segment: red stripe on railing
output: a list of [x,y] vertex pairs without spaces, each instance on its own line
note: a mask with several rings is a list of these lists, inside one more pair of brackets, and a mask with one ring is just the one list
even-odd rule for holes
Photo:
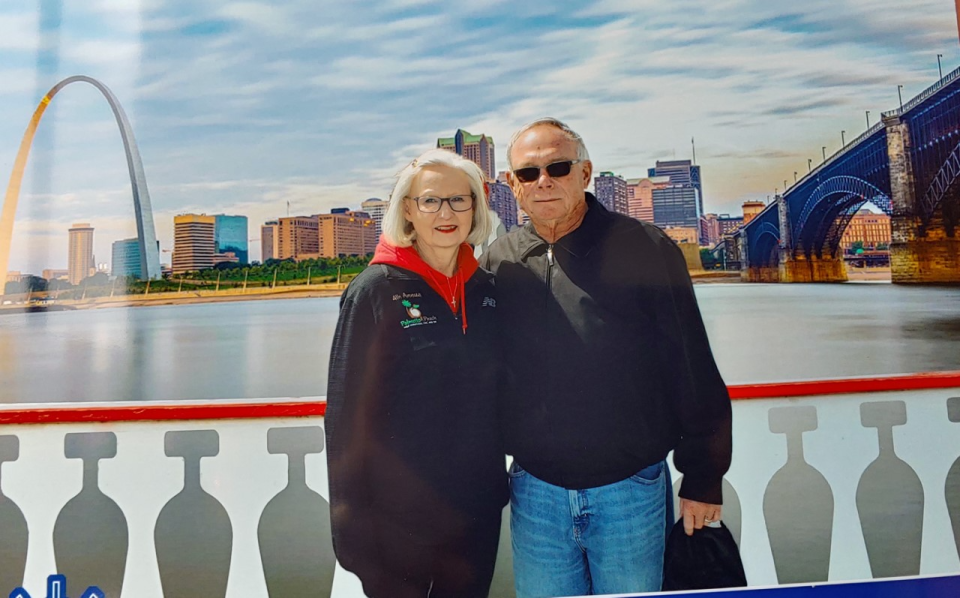
[[[184,403],[101,405],[65,404],[23,407],[11,406],[0,407],[0,425],[20,424],[166,421],[298,417],[324,416],[327,402],[320,400],[289,400],[285,401]],[[960,372],[937,372],[895,376],[738,385],[728,386],[731,399],[736,400],[778,398],[948,388],[960,388]]]
[[795,397],[894,391],[902,391],[960,387],[960,372],[933,372],[927,373],[878,377],[773,383],[738,385],[728,386],[731,400]]
[[102,422],[167,421],[194,420],[266,418],[323,416],[326,410],[326,401],[291,401],[248,403],[224,402],[220,403],[192,404],[132,405],[128,404],[113,406],[58,405],[54,407],[34,407],[0,409],[0,424],[80,423]]

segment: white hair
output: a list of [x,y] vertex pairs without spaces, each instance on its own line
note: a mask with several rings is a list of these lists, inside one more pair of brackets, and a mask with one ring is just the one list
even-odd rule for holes
[[511,138],[507,148],[507,161],[509,170],[513,171],[512,154],[512,149],[515,143],[522,134],[537,126],[550,126],[559,130],[571,141],[577,145],[577,160],[586,161],[590,160],[588,152],[582,137],[574,131],[567,125],[558,119],[550,117],[544,117],[529,123],[520,128]]
[[481,244],[489,235],[492,227],[488,206],[483,172],[477,164],[451,151],[444,149],[431,149],[422,154],[400,171],[396,184],[391,194],[388,207],[384,215],[382,226],[383,235],[390,244],[402,247],[410,246],[416,239],[416,232],[410,222],[405,218],[403,202],[408,196],[415,180],[423,168],[433,166],[445,166],[459,170],[467,176],[474,199],[474,204],[471,230],[466,240],[471,245]]

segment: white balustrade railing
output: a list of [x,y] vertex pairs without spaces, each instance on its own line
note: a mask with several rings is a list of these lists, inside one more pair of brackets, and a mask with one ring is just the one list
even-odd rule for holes
[[[179,403],[162,406],[135,404],[88,405],[25,410],[15,405],[0,409],[0,585],[0,596],[21,584],[31,596],[44,596],[48,574],[66,574],[70,596],[79,596],[87,585],[97,585],[110,597],[130,598],[197,595],[236,598],[320,596],[362,597],[359,580],[334,564],[329,538],[328,497],[320,399],[310,407],[307,401],[202,405]],[[750,585],[958,573],[960,568],[956,535],[960,523],[960,382],[944,388],[734,401],[734,460],[725,482],[725,520],[739,540]],[[492,596],[513,596],[506,526]]]

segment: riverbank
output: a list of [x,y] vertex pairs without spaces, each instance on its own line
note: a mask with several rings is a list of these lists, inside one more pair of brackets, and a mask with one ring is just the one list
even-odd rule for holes
[[[26,303],[27,297],[23,295],[3,297],[10,304],[0,305],[0,314],[11,313],[128,307],[141,307],[167,305],[183,305],[222,302],[249,301],[272,299],[296,299],[340,296],[348,283],[329,283],[323,284],[284,286],[274,288],[226,289],[218,291],[206,290],[154,293],[146,295],[120,295],[88,298],[80,300],[63,300]],[[740,272],[712,271],[700,271],[690,273],[694,284],[740,282]]]
[[846,269],[848,281],[863,282],[891,282],[892,272],[890,267],[861,267],[863,268],[851,267],[848,265]]
[[23,312],[113,308],[120,307],[140,307],[166,305],[183,305],[218,302],[250,301],[268,299],[289,299],[327,297],[335,297],[342,294],[347,284],[328,283],[324,284],[285,286],[275,288],[227,289],[218,291],[202,290],[154,293],[147,295],[120,295],[88,298],[80,300],[64,300],[25,304],[26,296],[6,296],[4,301],[11,301],[11,304],[0,305],[0,313],[19,313]]
[[741,282],[741,275],[739,271],[710,270],[711,271],[702,270],[690,272],[691,279],[694,284],[721,283],[737,283]]

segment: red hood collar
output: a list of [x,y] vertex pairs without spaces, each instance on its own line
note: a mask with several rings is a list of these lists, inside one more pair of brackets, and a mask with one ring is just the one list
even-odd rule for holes
[[[413,246],[405,247],[399,247],[389,244],[382,235],[375,250],[374,257],[370,263],[375,264],[379,263],[393,265],[418,274],[433,286],[433,277],[447,278],[444,274],[434,269],[425,262]],[[457,259],[459,272],[464,282],[470,279],[478,268],[478,263],[473,254],[473,250],[468,244],[464,243],[460,246]],[[437,290],[442,295],[444,293]]]

